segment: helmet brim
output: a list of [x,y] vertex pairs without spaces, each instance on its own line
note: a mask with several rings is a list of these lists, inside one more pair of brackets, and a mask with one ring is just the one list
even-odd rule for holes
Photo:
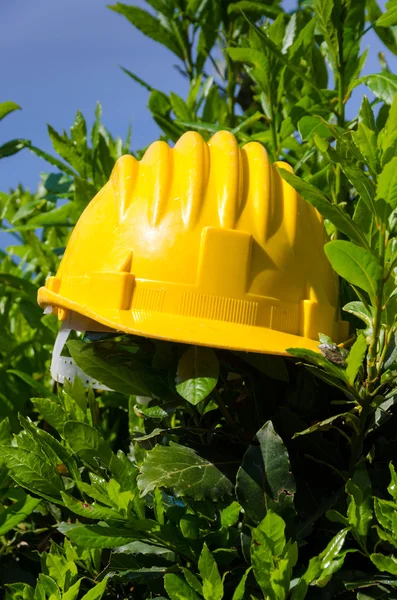
[[103,326],[121,332],[155,339],[231,350],[288,356],[287,348],[303,348],[319,352],[318,346],[319,342],[311,339],[274,330],[268,328],[238,324],[229,322],[155,312],[112,309],[101,308],[100,312],[96,312],[42,286],[38,293],[38,303],[43,308],[50,306],[74,312]]

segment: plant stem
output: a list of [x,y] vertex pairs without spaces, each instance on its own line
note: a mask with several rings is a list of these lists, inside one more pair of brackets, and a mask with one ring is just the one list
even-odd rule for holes
[[[345,73],[344,52],[343,27],[338,27],[338,70],[335,74],[338,88],[338,106],[336,115],[337,119],[338,127],[345,128],[346,123],[345,118]],[[345,179],[340,164],[337,164],[336,171],[335,194],[333,199],[335,204],[339,204],[345,200],[344,187],[345,189]],[[335,231],[334,239],[338,239],[338,231]]]
[[278,140],[277,127],[274,107],[272,95],[269,99],[270,117],[271,121],[270,126],[271,126],[272,140],[274,160],[278,160],[279,149],[278,146]]
[[352,447],[348,471],[347,475],[347,479],[351,478],[354,472],[357,463],[362,453],[366,427],[368,418],[370,411],[370,398],[367,397],[364,405],[363,403],[361,412],[359,416],[359,431],[355,433],[352,442]]
[[[228,101],[227,99],[229,122],[229,126],[233,128],[235,124],[235,117],[234,113],[235,103],[235,90],[236,82],[235,78],[234,65],[232,60],[227,52],[225,52],[227,68],[227,91]],[[232,45],[232,34],[233,32],[232,25],[230,25],[226,37],[226,42],[228,47]]]
[[[343,46],[342,40],[340,40],[339,45],[340,46],[339,57],[340,63],[338,77],[338,102],[337,123],[339,127],[344,128],[345,126],[345,108],[344,97],[345,93],[344,88],[345,87],[344,80]],[[344,178],[340,163],[338,164],[336,168],[336,181],[334,201],[337,204],[344,201]]]
[[[381,320],[383,305],[383,295],[385,279],[383,277],[378,288],[377,294],[374,301],[374,309],[375,311],[373,323],[373,331],[368,352],[367,366],[368,370],[367,379],[367,390],[368,396],[371,396],[374,390],[377,386],[377,381],[379,375],[377,365],[377,357],[379,341],[379,337],[381,326]],[[379,261],[382,268],[384,268],[386,245],[386,235],[385,224],[381,224],[379,237],[380,247],[380,252]]]
[[234,431],[234,432],[240,436],[240,431],[231,415],[228,410],[218,390],[214,389],[213,394],[214,399],[226,421]]
[[[361,412],[359,416],[359,430],[355,435],[352,442],[352,448],[348,476],[352,476],[357,463],[362,453],[367,423],[368,418],[371,412],[371,407],[372,397],[377,387],[379,376],[378,354],[379,348],[379,337],[381,329],[381,319],[383,307],[383,296],[385,280],[383,277],[377,290],[377,294],[374,300],[374,311],[373,330],[369,347],[367,359],[367,384],[366,382],[367,393],[363,399]],[[384,267],[386,246],[387,242],[385,224],[381,224],[379,237],[380,245],[380,250],[379,261],[383,269]]]

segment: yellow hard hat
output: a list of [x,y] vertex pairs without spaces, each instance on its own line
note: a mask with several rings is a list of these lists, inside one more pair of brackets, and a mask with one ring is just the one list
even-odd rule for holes
[[317,348],[318,332],[328,335],[338,343],[346,333],[346,324],[338,319],[338,281],[323,251],[325,235],[322,219],[316,210],[302,199],[293,188],[280,177],[276,167],[291,169],[284,163],[271,164],[262,144],[251,142],[240,149],[232,133],[222,131],[214,135],[207,144],[196,132],[186,132],[172,149],[163,141],[153,143],[139,162],[130,155],[123,156],[117,161],[109,181],[83,212],[72,234],[57,274],[39,290],[38,299],[40,306],[57,308],[60,320],[77,313],[81,328],[116,331],[172,341],[231,349],[284,355],[289,347]]

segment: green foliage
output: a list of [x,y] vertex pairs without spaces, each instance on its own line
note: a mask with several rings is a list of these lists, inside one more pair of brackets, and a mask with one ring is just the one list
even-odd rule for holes
[[[298,8],[286,14],[278,0],[229,2],[148,0],[146,8],[119,3],[109,7],[172,54],[190,87],[185,98],[165,93],[123,67],[132,85],[142,85],[149,94],[148,107],[165,141],[174,142],[188,129],[198,130],[205,139],[221,129],[232,131],[241,144],[254,140],[264,144],[273,160],[287,160],[296,174],[280,168],[280,175],[321,213],[328,235],[325,252],[341,280],[341,307],[350,324],[351,339],[341,346],[320,334],[319,353],[292,347],[289,359],[178,345],[128,336],[88,334],[71,338],[66,350],[84,372],[111,390],[93,393],[78,379],[61,387],[50,381],[49,362],[58,324],[56,313],[43,315],[35,302],[38,288],[58,267],[73,226],[86,206],[107,181],[117,157],[130,151],[130,139],[114,139],[102,124],[99,103],[91,132],[79,111],[69,133],[47,129],[55,153],[45,153],[28,140],[13,140],[0,146],[0,159],[25,148],[48,161],[35,193],[20,187],[0,194],[1,228],[15,237],[15,243],[2,253],[0,269],[0,540],[0,584],[7,600],[91,600],[105,598],[240,600],[362,599],[392,597],[397,587],[397,477],[395,472],[397,261],[397,77],[382,61],[379,72],[360,77],[366,58],[366,32],[372,28],[385,46],[397,56],[397,5],[392,0],[383,13],[375,0],[316,0],[298,3]],[[359,82],[369,89],[355,118],[349,120],[346,109]],[[14,102],[0,103],[0,120],[19,108]]]

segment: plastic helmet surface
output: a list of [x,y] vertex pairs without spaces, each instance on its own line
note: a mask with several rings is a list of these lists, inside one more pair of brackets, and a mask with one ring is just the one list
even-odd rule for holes
[[164,142],[153,142],[140,162],[128,154],[117,161],[109,181],[85,209],[73,231],[57,274],[39,290],[38,301],[43,308],[53,307],[62,321],[72,313],[85,318],[85,329],[111,330],[178,342],[262,353],[285,354],[288,347],[317,349],[319,332],[329,335],[337,342],[347,335],[346,324],[338,319],[338,281],[324,253],[325,234],[322,219],[316,210],[302,199],[293,188],[282,179],[276,167],[291,169],[284,163],[270,164],[267,152],[261,144],[252,141],[240,149],[235,138],[230,132],[218,132],[206,144],[198,133],[188,132],[171,148]]

